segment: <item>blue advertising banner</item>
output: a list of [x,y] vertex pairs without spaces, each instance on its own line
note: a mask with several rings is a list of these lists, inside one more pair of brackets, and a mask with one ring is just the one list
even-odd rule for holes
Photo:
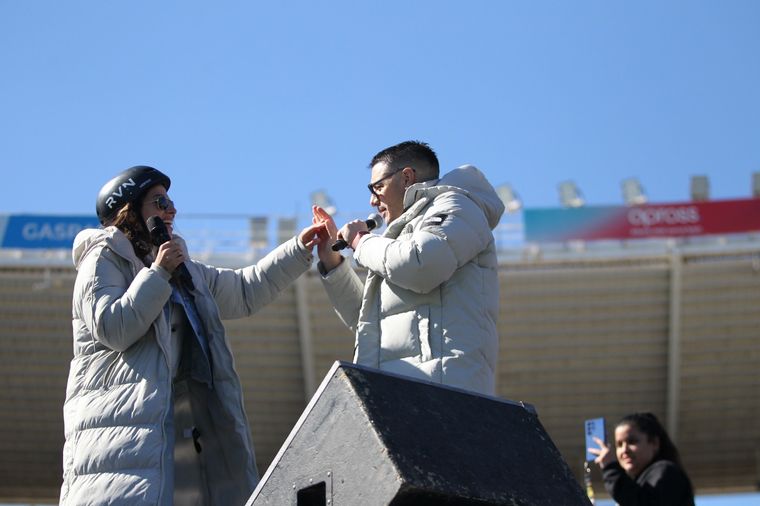
[[5,248],[38,249],[71,249],[74,238],[79,231],[86,228],[96,228],[101,225],[95,216],[55,216],[33,215],[6,215],[3,220],[5,227],[1,238],[0,247]]

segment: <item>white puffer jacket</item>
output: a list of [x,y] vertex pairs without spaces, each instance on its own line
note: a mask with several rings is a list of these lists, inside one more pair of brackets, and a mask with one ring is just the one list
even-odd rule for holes
[[[172,291],[164,269],[144,267],[126,236],[114,227],[82,231],[75,239],[73,255],[78,272],[73,293],[73,315],[74,356],[71,362],[64,407],[65,439],[63,454],[63,481],[60,502],[65,505],[163,505],[172,503],[171,471],[173,467],[173,443],[165,433],[173,401],[171,372],[169,368],[170,324],[163,309]],[[185,262],[195,284],[194,299],[206,329],[213,364],[214,406],[208,406],[219,446],[205,447],[201,453],[212,503],[222,505],[243,504],[258,482],[248,422],[243,407],[241,387],[221,320],[249,316],[263,307],[311,265],[311,254],[294,237],[252,266],[237,270],[216,268],[193,261]]]
[[390,224],[383,235],[368,234],[361,238],[354,255],[357,264],[369,270],[364,284],[346,260],[324,276],[323,283],[336,311],[346,325],[356,332],[355,363],[487,394],[494,394],[494,376],[498,352],[497,318],[499,297],[496,253],[492,229],[497,225],[504,210],[504,205],[486,178],[477,168],[467,165],[453,170],[437,181],[418,183],[408,188],[404,197],[405,212]]

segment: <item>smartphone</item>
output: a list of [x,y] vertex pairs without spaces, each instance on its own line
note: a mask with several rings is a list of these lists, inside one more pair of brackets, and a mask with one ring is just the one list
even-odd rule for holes
[[593,439],[596,437],[606,443],[605,430],[605,420],[602,416],[598,418],[588,419],[584,422],[585,429],[586,459],[587,462],[593,461],[597,456],[589,452],[587,448],[597,448],[599,447],[598,443]]

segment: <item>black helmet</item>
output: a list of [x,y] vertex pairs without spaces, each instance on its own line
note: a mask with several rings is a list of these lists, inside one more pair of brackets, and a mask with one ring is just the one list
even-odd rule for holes
[[128,203],[139,200],[149,188],[161,183],[168,190],[171,183],[170,178],[156,169],[148,166],[134,166],[124,171],[106,183],[99,192],[96,203],[96,212],[101,224],[105,225],[113,219],[121,208]]

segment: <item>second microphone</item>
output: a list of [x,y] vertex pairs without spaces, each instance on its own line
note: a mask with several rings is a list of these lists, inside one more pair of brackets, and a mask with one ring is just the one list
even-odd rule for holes
[[[152,216],[147,219],[147,225],[151,239],[154,245],[158,246],[170,240],[170,236],[164,222],[157,216]],[[195,289],[191,275],[184,263],[180,263],[175,270],[173,277],[184,283],[186,287],[192,291]]]

